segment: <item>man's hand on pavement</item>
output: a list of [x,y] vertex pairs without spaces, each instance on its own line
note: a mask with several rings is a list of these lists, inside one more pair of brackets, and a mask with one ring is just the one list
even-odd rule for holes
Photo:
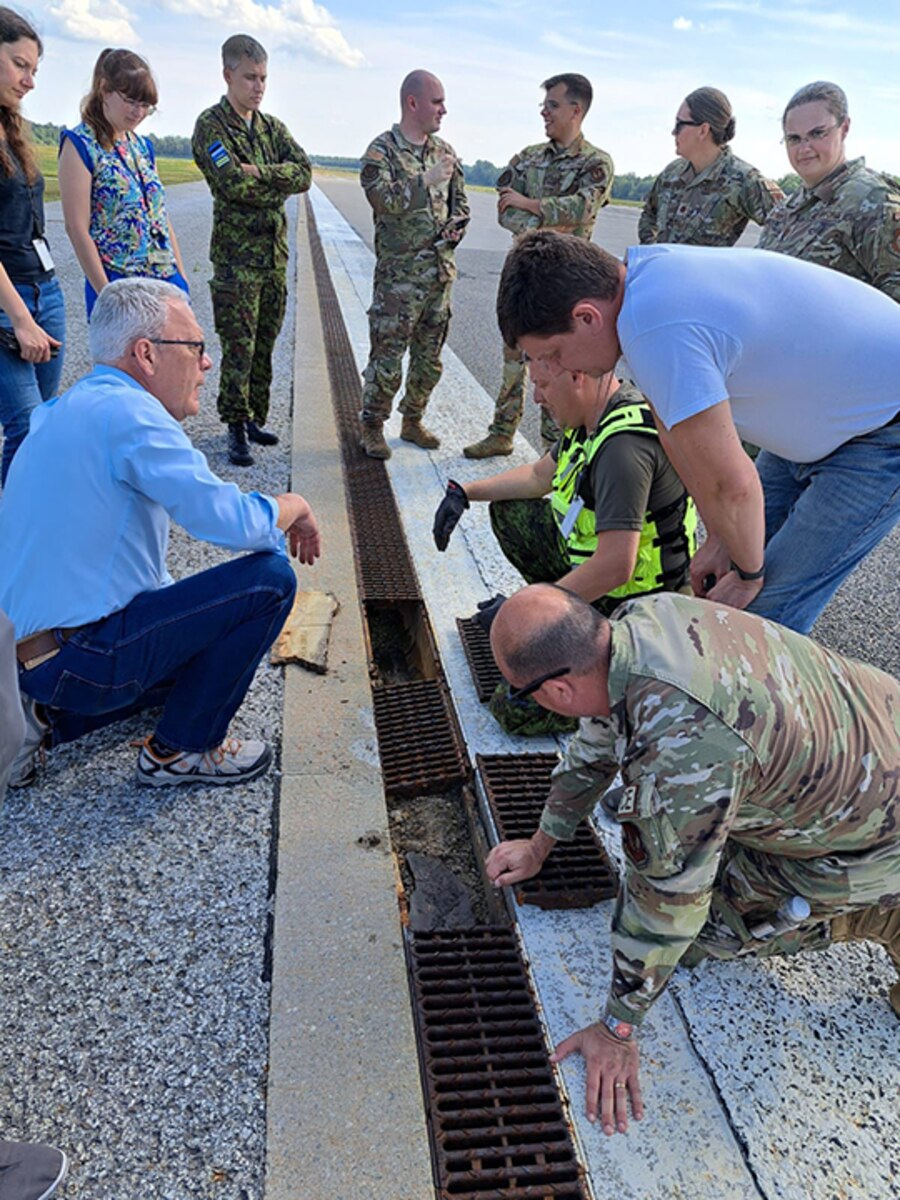
[[642,1120],[644,1112],[639,1079],[639,1051],[635,1041],[618,1042],[600,1023],[579,1031],[559,1043],[549,1061],[559,1063],[574,1052],[581,1053],[585,1060],[586,1070],[586,1114],[590,1122],[596,1121],[599,1112],[603,1132],[609,1137],[616,1132],[625,1133],[628,1127],[628,1098],[635,1120]]
[[470,507],[469,501],[464,488],[452,479],[448,481],[445,495],[436,512],[433,525],[433,537],[437,549],[442,552],[446,550],[451,535],[461,517],[463,512]]

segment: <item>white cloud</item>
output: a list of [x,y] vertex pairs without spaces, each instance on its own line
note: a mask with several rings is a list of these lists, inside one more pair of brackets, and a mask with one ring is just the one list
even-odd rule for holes
[[365,57],[361,51],[351,46],[339,29],[328,9],[312,0],[283,0],[280,4],[266,5],[253,0],[156,0],[159,5],[176,14],[195,16],[214,21],[224,27],[257,35],[269,51],[275,48],[295,50],[348,67],[364,65]]
[[679,16],[673,21],[672,26],[675,31],[687,31],[693,28],[693,21],[689,19]]
[[92,41],[110,44],[135,44],[140,40],[129,18],[128,9],[117,0],[58,0],[58,3],[49,5],[48,12],[57,22],[57,31],[61,37],[81,41]]

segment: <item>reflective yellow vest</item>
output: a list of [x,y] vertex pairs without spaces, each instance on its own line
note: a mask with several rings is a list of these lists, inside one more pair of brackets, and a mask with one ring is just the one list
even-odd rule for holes
[[[603,418],[592,435],[585,435],[583,428],[566,431],[563,435],[550,498],[552,510],[571,566],[576,567],[592,556],[598,544],[589,480],[590,466],[595,456],[609,438],[623,432],[637,433],[658,438],[658,432],[648,405],[640,402],[615,408]],[[684,491],[679,499],[659,510],[645,513],[634,572],[628,581],[608,594],[616,598],[662,591],[684,577],[687,564],[696,549],[697,513],[692,499]],[[563,533],[565,519],[574,500],[580,495],[584,503],[567,537]],[[660,535],[659,522],[676,512],[680,512],[679,526],[667,535]],[[672,550],[680,559],[679,565],[668,571],[663,571],[662,556],[663,546]]]

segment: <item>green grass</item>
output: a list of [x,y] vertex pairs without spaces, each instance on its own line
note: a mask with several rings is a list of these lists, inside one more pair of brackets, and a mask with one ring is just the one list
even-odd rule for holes
[[[202,175],[192,160],[162,157],[157,159],[157,165],[162,182],[167,186],[202,180]],[[36,145],[35,149],[39,167],[45,179],[45,201],[59,200],[59,191],[57,173],[57,150],[54,146]]]

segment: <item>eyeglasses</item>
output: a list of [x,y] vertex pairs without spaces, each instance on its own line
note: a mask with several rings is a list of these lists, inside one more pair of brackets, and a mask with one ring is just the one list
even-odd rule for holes
[[785,134],[780,141],[788,148],[797,148],[805,143],[809,145],[823,140],[843,123],[838,122],[831,126],[815,128],[804,135],[794,134]]
[[683,127],[698,127],[705,123],[689,120],[676,119],[674,127],[672,131],[673,136],[677,136]]
[[516,689],[510,688],[508,692],[508,699],[515,702],[525,699],[533,694],[545,683],[551,680],[563,677],[571,673],[571,667],[562,667],[543,674],[522,687]]
[[201,340],[150,338],[149,341],[154,344],[161,345],[184,345],[192,347],[196,349],[198,353],[198,359],[202,359],[205,355],[206,349],[205,341]]
[[146,115],[153,115],[156,110],[156,106],[147,102],[133,99],[120,92],[115,92],[128,108],[136,112],[142,112]]

